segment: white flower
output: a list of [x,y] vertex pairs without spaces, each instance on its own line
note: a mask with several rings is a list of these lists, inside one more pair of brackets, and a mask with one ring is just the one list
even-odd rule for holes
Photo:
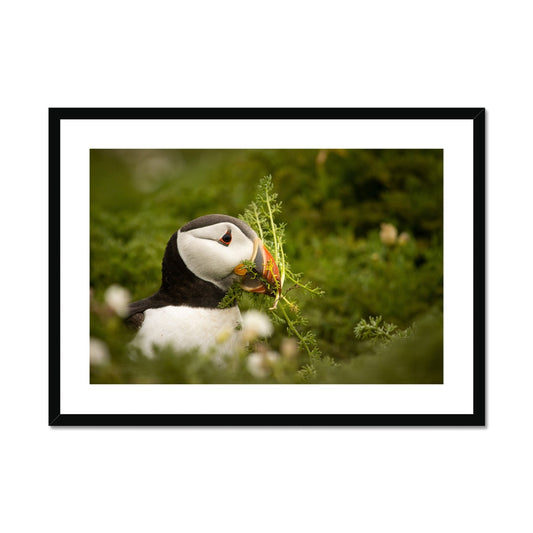
[[402,246],[406,244],[409,240],[409,234],[405,233],[407,232],[403,232],[399,235],[398,239],[398,243]]
[[292,337],[284,337],[281,342],[280,350],[283,357],[290,359],[295,359],[298,354],[298,342]]
[[391,246],[396,243],[398,233],[396,228],[394,225],[386,223],[381,223],[380,237],[381,241],[386,245]]
[[245,342],[249,342],[258,338],[259,337],[267,337],[271,336],[274,330],[273,326],[267,315],[256,310],[249,310],[243,314],[242,321],[242,335]]
[[130,295],[128,290],[118,285],[114,284],[106,289],[104,297],[105,301],[110,308],[118,315],[122,317],[126,316],[128,311],[128,307],[130,300]]
[[90,365],[99,365],[106,364],[110,361],[110,357],[108,348],[106,344],[101,340],[97,338],[91,337],[90,340]]
[[279,358],[279,354],[274,351],[266,351],[264,352],[254,352],[249,355],[247,359],[247,369],[254,377],[262,379],[268,377],[271,373],[272,367]]

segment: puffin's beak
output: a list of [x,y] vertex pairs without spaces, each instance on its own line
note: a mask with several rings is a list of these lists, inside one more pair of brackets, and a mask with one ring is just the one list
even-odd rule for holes
[[[277,293],[281,295],[281,279],[278,267],[270,253],[259,238],[256,238],[254,242],[254,250],[251,260],[256,264],[255,273],[248,272],[242,263],[234,269],[234,272],[242,277],[241,286],[245,291],[259,293],[264,293],[273,296]],[[255,277],[258,273],[259,277]],[[267,280],[265,284],[263,280]]]

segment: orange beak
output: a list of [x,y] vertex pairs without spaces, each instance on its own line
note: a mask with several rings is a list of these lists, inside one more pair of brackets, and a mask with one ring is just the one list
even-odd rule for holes
[[269,251],[263,244],[258,237],[254,242],[254,252],[251,260],[255,262],[255,272],[249,273],[242,263],[234,269],[234,272],[243,277],[241,286],[245,291],[266,294],[273,296],[277,293],[281,295],[281,279],[278,267]]

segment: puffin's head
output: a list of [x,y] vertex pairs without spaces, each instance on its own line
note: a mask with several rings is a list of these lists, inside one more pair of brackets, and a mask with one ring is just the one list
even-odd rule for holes
[[[281,292],[279,270],[271,255],[252,228],[239,219],[225,215],[214,214],[199,217],[185,224],[177,233],[177,246],[179,254],[189,270],[201,279],[212,283],[225,291],[239,278],[242,289],[251,292],[272,294],[272,287],[277,287]],[[242,263],[247,260],[254,262],[256,273],[248,272]],[[258,277],[253,278],[258,274],[267,281],[270,287],[266,286]]]

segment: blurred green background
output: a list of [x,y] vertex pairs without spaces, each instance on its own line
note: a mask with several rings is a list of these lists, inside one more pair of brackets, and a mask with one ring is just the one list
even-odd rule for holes
[[[268,377],[260,379],[247,372],[245,363],[223,370],[194,356],[180,357],[164,352],[155,360],[131,357],[124,348],[131,335],[104,305],[104,292],[115,283],[129,289],[133,301],[153,294],[159,287],[162,255],[169,237],[186,222],[203,214],[218,213],[238,216],[255,197],[257,181],[269,173],[284,208],[280,220],[287,223],[285,249],[293,272],[304,272],[304,278],[326,291],[321,299],[298,294],[303,315],[309,320],[308,328],[315,333],[322,353],[330,358],[305,380],[314,383],[442,383],[443,229],[443,150],[277,150],[90,150],[91,275],[92,304],[91,336],[104,342],[109,352],[101,364],[91,365],[91,383],[182,383],[301,382],[298,370],[306,363],[304,355],[270,370]],[[377,332],[358,339],[353,329],[363,320],[380,315],[384,322],[398,326],[396,333],[409,328],[409,335],[386,337]],[[270,344],[275,348],[286,334],[280,327]]]

